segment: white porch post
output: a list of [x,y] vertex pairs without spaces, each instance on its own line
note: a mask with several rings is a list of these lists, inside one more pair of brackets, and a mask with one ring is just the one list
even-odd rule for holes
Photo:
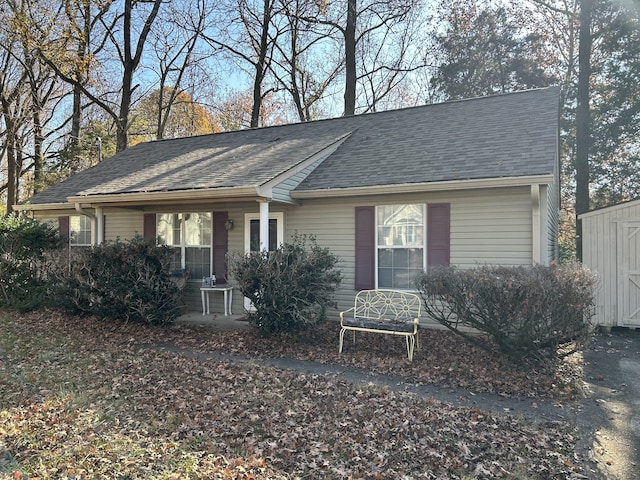
[[531,220],[532,224],[532,264],[540,263],[540,199],[539,186],[536,184],[531,184],[531,194],[532,216]]
[[95,242],[98,246],[104,242],[104,222],[103,209],[100,207],[96,207],[95,210],[96,236],[96,240]]
[[260,221],[259,219],[260,227],[260,250],[267,249],[268,251],[269,245],[269,200],[261,200],[260,203]]

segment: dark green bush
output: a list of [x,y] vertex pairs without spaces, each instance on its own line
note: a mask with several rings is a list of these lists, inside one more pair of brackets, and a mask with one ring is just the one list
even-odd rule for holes
[[52,297],[57,305],[75,314],[87,314],[100,316],[109,319],[122,319],[151,324],[158,324],[171,322],[180,315],[179,303],[182,293],[181,289],[172,278],[172,260],[174,253],[171,248],[144,241],[141,237],[137,237],[127,242],[117,241],[107,242],[97,246],[85,248],[72,248],[67,259],[63,255],[51,261],[48,273]]
[[327,307],[334,305],[331,298],[341,280],[341,273],[334,269],[339,259],[327,249],[318,246],[314,237],[296,235],[291,242],[283,244],[274,252],[261,251],[244,255],[239,253],[230,256],[230,270],[244,296],[250,299],[256,311],[248,314],[249,323],[265,335],[291,333],[314,326],[325,319]]
[[[535,358],[541,360],[552,360],[572,352],[583,345],[589,338],[592,330],[590,320],[594,312],[594,296],[595,275],[579,264],[574,263],[566,265],[507,267],[484,266],[469,270],[462,270],[451,267],[434,268],[418,277],[417,287],[423,299],[426,313],[432,318],[453,331],[485,347],[494,345],[503,353],[515,359]],[[472,330],[486,334],[494,341],[490,343],[483,342]]]
[[52,250],[59,250],[61,246],[61,240],[57,230],[48,225],[29,218],[11,215],[0,218],[0,305],[24,311],[32,310],[44,305],[46,297],[46,289],[42,276],[42,265],[46,252]]

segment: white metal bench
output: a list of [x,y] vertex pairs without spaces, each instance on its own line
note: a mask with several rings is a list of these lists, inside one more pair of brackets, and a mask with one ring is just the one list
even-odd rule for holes
[[341,327],[339,342],[339,352],[342,353],[345,333],[348,329],[353,332],[353,341],[355,345],[355,332],[360,331],[405,336],[406,340],[408,358],[412,362],[415,347],[419,345],[418,331],[421,312],[421,298],[416,294],[400,291],[383,289],[363,290],[357,293],[355,297],[354,307],[340,313]]

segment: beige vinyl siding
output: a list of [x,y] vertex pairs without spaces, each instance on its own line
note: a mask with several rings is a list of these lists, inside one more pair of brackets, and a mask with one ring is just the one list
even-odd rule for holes
[[451,203],[451,264],[466,268],[472,268],[479,264],[527,265],[532,263],[532,253],[531,200],[529,187],[494,189],[490,191],[471,190],[465,191],[402,195],[390,195],[382,197],[353,197],[344,199],[306,200],[301,208],[289,208],[287,219],[288,233],[314,234],[319,244],[328,248],[342,260],[339,267],[343,275],[343,283],[336,297],[339,310],[348,308],[353,301],[354,292],[355,207],[368,205],[425,203]]
[[472,268],[479,264],[522,265],[532,264],[532,234],[530,189],[525,188],[517,189],[497,189],[490,192],[479,192],[466,195],[458,193],[451,200],[451,264],[465,268]]
[[143,235],[144,226],[143,223],[144,213],[141,211],[135,211],[124,209],[106,209],[102,212],[105,217],[105,241],[113,241],[119,239],[123,241],[132,239],[136,234]]
[[[338,306],[338,311],[347,309],[353,302],[354,292],[353,288],[354,282],[355,222],[355,206],[364,204],[356,198],[346,201],[341,199],[321,200],[305,200],[302,208],[289,210],[287,217],[287,237],[295,233],[304,234],[313,234],[319,245],[330,248],[331,252],[339,257],[340,261],[337,268],[341,271],[343,278],[342,284],[335,296]],[[335,310],[329,314],[331,318],[337,318]]]
[[[343,276],[343,282],[336,296],[339,308],[330,313],[331,318],[337,318],[337,311],[350,308],[354,295],[355,207],[400,204],[450,203],[451,207],[450,251],[452,264],[466,268],[472,268],[479,264],[527,265],[532,263],[531,190],[529,186],[482,190],[466,190],[374,196],[364,196],[341,198],[305,199],[300,206],[280,204],[274,201],[269,204],[270,212],[284,212],[284,241],[296,234],[313,234],[321,246],[327,247],[341,259],[338,266]],[[179,207],[179,211],[227,211],[229,219],[233,220],[233,227],[228,233],[229,252],[244,252],[244,222],[246,213],[259,214],[259,202],[239,202],[230,204],[199,205],[193,208],[185,205]],[[144,211],[121,209],[106,209],[106,240],[131,238],[136,232],[142,234],[144,213],[155,211],[149,208]],[[198,286],[199,279],[194,279],[187,297],[190,309],[196,311],[200,310],[200,302]],[[233,312],[238,313],[243,311],[242,296],[237,290],[233,298]]]

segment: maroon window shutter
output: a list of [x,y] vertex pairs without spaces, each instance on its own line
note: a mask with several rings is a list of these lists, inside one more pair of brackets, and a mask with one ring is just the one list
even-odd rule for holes
[[59,231],[64,245],[69,246],[70,221],[69,216],[58,216]]
[[225,225],[228,219],[228,212],[214,212],[213,217],[213,268],[212,273],[216,274],[216,280],[220,283],[226,283],[227,279],[227,263],[228,241],[228,232]]
[[375,208],[372,206],[355,207],[355,290],[371,289],[375,287]]
[[144,215],[143,226],[143,237],[145,241],[155,241],[157,236],[156,213],[149,213]]
[[427,214],[428,215],[427,222],[427,262],[428,266],[445,265],[449,265],[450,261],[450,204],[429,204]]

